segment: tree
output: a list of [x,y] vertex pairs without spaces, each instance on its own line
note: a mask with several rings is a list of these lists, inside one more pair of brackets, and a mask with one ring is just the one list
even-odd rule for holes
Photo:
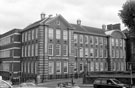
[[130,1],[125,1],[127,2],[123,4],[122,8],[123,9],[119,11],[121,12],[117,14],[120,16],[120,17],[123,23],[128,27],[130,32],[134,32],[135,34],[135,1],[133,0],[128,0]]

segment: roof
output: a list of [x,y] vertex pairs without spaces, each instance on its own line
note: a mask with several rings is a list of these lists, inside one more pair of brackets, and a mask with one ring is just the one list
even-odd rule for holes
[[48,17],[44,19],[40,20],[37,21],[29,25],[22,30],[23,31],[27,30],[34,27],[38,26],[42,24],[49,25],[49,23],[50,23],[56,19],[56,18],[60,17],[65,20],[66,23],[70,25],[68,25],[70,28],[71,25],[60,15],[59,15],[52,17]]
[[0,38],[7,36],[14,33],[20,33],[21,31],[21,29],[13,29],[0,35]]
[[34,27],[39,26],[41,23],[51,19],[53,18],[44,18],[46,19],[39,20],[29,25],[22,30],[23,31],[27,30]]
[[92,27],[86,26],[75,24],[71,24],[73,27],[76,33],[77,32],[81,32],[82,33],[83,32],[97,35],[101,35],[105,36],[106,35],[104,30],[99,28]]
[[124,34],[127,33],[129,33],[128,29],[126,29],[122,31]]
[[125,34],[119,30],[111,30],[104,32],[107,34],[105,35],[112,36],[112,33],[116,32],[120,32],[122,34],[123,38],[126,38]]
[[110,35],[115,31],[117,30],[111,30],[109,31],[104,32],[107,34],[105,35]]
[[31,24],[26,27],[25,27],[23,31],[30,28],[40,25],[38,24],[43,20],[38,20],[40,21],[37,21]]

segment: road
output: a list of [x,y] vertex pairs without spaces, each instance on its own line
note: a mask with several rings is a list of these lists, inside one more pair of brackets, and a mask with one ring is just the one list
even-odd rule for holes
[[[56,88],[58,83],[69,82],[71,82],[71,79],[59,79],[55,80],[51,80],[43,83],[38,84],[39,87],[45,87],[52,88]],[[75,84],[79,86],[81,88],[93,88],[93,86],[91,85],[87,85],[82,83],[82,78],[78,78],[80,79],[74,79]]]

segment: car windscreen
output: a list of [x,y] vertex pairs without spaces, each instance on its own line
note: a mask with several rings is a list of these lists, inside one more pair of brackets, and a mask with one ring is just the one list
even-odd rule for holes
[[117,84],[121,84],[121,82],[115,79],[112,81],[115,82]]

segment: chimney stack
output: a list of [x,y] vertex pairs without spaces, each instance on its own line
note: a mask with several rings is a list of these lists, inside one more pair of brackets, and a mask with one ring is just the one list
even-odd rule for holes
[[45,19],[45,13],[41,13],[41,20]]
[[81,20],[79,18],[77,21],[77,25],[81,25]]
[[52,14],[50,14],[49,17],[50,19],[52,16]]
[[120,23],[116,23],[118,24],[111,24],[107,25],[107,30],[121,30],[121,26]]
[[103,31],[104,30],[106,30],[106,25],[104,23],[102,26]]

